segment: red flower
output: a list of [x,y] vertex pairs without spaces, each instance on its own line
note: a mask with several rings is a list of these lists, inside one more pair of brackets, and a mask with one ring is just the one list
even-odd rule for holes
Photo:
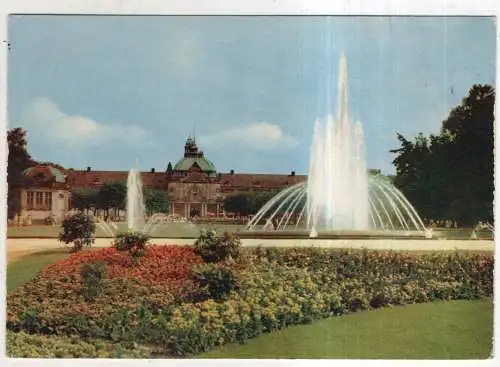
[[180,288],[190,277],[191,268],[195,265],[202,263],[202,259],[194,253],[192,246],[151,246],[147,248],[138,265],[134,265],[128,253],[120,252],[113,248],[105,248],[76,253],[71,255],[67,258],[48,266],[42,273],[42,277],[47,277],[53,280],[73,276],[77,279],[80,277],[79,273],[80,267],[83,263],[103,261],[108,265],[107,273],[109,279],[118,278],[140,278],[142,283],[155,284],[160,284],[174,290]]

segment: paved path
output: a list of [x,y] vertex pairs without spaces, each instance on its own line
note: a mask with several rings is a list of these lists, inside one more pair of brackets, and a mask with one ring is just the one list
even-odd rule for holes
[[[432,250],[461,250],[490,251],[494,251],[494,241],[486,240],[407,240],[376,239],[356,240],[318,240],[312,239],[292,240],[288,239],[284,240],[242,239],[243,246],[256,246],[260,245],[264,246],[289,247],[306,247],[313,246],[333,248],[361,248],[395,250],[415,250],[419,251]],[[18,252],[26,253],[49,249],[55,249],[65,247],[55,239],[22,239],[16,238],[7,240],[8,255]],[[157,244],[193,245],[194,239],[163,239],[152,239],[151,242]],[[108,247],[111,243],[111,239],[107,238],[97,238],[94,247]]]

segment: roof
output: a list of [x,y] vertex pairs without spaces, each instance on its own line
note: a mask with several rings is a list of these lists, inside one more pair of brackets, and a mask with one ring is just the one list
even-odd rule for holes
[[215,165],[209,160],[202,156],[196,157],[185,157],[179,160],[174,166],[173,170],[178,171],[187,171],[196,163],[200,168],[204,172],[216,172]]
[[[75,170],[70,170],[67,175],[69,184],[74,188],[84,189],[85,188],[96,188],[101,186],[106,182],[126,182],[128,177],[129,171],[97,171]],[[141,178],[145,187],[156,189],[166,189],[167,179],[165,172],[141,172]]]
[[65,183],[66,179],[65,173],[61,169],[54,167],[50,165],[38,165],[27,168],[23,171],[23,175],[34,178],[36,174],[41,174],[45,175],[49,177],[53,177],[55,182]]
[[222,191],[243,190],[248,190],[251,188],[255,190],[260,188],[264,190],[275,189],[281,189],[290,186],[299,182],[307,181],[307,175],[275,174],[256,174],[234,173],[222,173],[220,176],[220,182]]

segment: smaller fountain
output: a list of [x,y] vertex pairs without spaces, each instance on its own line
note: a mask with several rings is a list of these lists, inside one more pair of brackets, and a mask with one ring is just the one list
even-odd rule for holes
[[314,228],[312,228],[312,229],[309,236],[311,238],[316,238],[318,237],[318,233],[316,229]]
[[488,231],[492,233],[494,233],[494,226],[489,223],[484,223],[480,221],[479,221],[477,225],[473,228],[470,238],[471,240],[475,240],[478,239],[478,233],[482,232],[483,231]]
[[[143,185],[137,159],[135,165],[129,172],[127,180],[126,211],[126,226],[125,230],[134,231],[138,231],[144,233],[151,234],[155,232],[159,226],[165,225],[171,223],[180,223],[194,225],[185,218],[179,218],[172,215],[161,213],[156,213],[152,215],[147,219],[143,193]],[[115,237],[118,232],[123,229],[115,222],[107,222],[100,218],[96,217],[98,227],[102,229],[108,236]]]
[[127,218],[127,224],[128,230],[137,231],[142,231],[145,227],[146,222],[145,207],[143,195],[143,187],[137,159],[136,161],[135,167],[131,169],[128,175],[127,184],[126,210]]

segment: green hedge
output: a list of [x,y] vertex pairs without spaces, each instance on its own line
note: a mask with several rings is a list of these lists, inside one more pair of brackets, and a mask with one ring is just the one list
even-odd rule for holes
[[191,356],[229,342],[241,342],[265,332],[270,332],[294,325],[308,323],[318,319],[365,309],[432,301],[491,297],[493,293],[493,256],[462,253],[435,253],[421,255],[382,251],[349,251],[306,249],[255,249],[247,259],[249,263],[238,272],[239,285],[237,290],[230,293],[227,299],[217,302],[212,299],[196,303],[185,302],[179,299],[160,309],[152,307],[147,293],[142,293],[143,306],[132,309],[119,309],[98,315],[84,312],[35,310],[32,305],[22,305],[20,294],[8,304],[8,329],[64,334],[76,333],[85,338],[104,338],[116,341],[141,343],[155,345],[161,354],[179,357]]

